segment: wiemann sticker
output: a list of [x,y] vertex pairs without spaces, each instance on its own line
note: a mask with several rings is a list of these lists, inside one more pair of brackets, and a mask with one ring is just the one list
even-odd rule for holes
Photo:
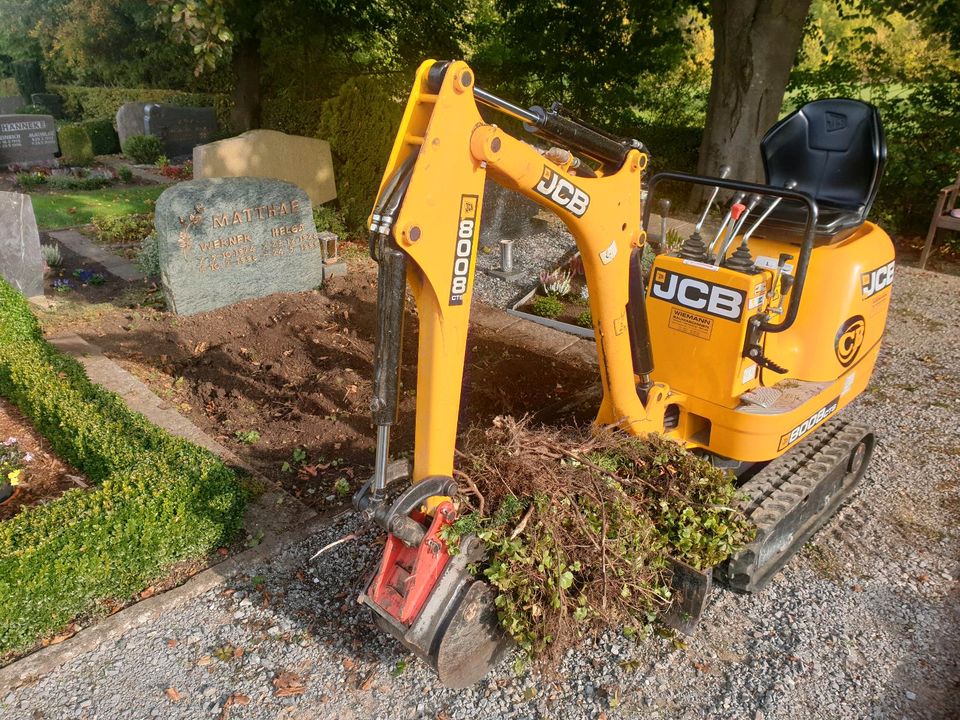
[[673,329],[693,336],[705,340],[709,340],[711,336],[713,327],[713,319],[675,307],[671,309],[668,326]]

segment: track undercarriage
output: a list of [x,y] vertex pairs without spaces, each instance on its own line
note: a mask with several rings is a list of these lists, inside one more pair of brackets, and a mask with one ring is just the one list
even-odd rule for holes
[[874,449],[875,437],[872,428],[838,419],[828,422],[791,451],[769,463],[745,482],[740,489],[747,498],[740,507],[756,528],[755,540],[717,569],[716,578],[735,591],[750,593],[763,589],[772,577],[835,512],[850,495],[866,471]]

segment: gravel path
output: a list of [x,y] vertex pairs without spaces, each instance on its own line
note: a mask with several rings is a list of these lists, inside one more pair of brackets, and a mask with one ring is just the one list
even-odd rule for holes
[[960,533],[956,521],[960,508],[960,336],[954,328],[960,313],[960,278],[898,268],[890,326],[873,385],[850,413],[877,425],[881,442],[861,490],[759,597],[742,597],[719,589],[698,634],[684,645],[662,637],[636,644],[612,633],[569,654],[557,678],[528,673],[516,677],[506,667],[468,692],[440,689],[429,671],[375,631],[353,600],[364,572],[379,550],[372,535],[340,545],[312,563],[309,557],[327,543],[357,529],[354,517],[341,517],[324,532],[275,556],[268,564],[183,606],[176,614],[132,630],[121,639],[68,663],[58,673],[0,699],[0,716],[6,719],[69,718],[116,720],[131,718],[426,718],[441,720],[492,718],[730,718],[801,720],[807,718],[960,718]]

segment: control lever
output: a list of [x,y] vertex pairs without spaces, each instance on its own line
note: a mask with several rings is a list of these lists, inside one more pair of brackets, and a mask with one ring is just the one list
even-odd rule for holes
[[735,207],[740,206],[740,208],[737,212],[737,218],[742,211],[743,207],[741,203],[746,196],[746,193],[741,191],[736,194],[733,199],[730,207],[725,215],[723,220],[714,238],[708,247],[708,252],[712,252],[715,246],[723,235],[726,228],[732,217]]
[[726,257],[727,252],[733,241],[742,228],[750,214],[760,202],[762,196],[758,194],[752,194],[748,203],[735,220],[731,227],[723,244],[719,249],[717,253],[715,264],[720,265]]
[[[720,190],[720,186],[714,186],[712,192],[704,210],[694,229],[693,233],[685,240],[678,253],[681,258],[703,262],[707,261],[709,257],[707,246],[703,242],[700,231]],[[724,180],[731,171],[730,165],[722,165],[719,171],[719,177]]]
[[665,251],[669,250],[667,239],[667,225],[671,203],[670,199],[664,198],[658,202],[661,217],[660,226],[660,246]]
[[[694,233],[698,235],[720,190],[720,186],[714,186],[711,195],[701,216],[694,229]],[[731,173],[731,166],[727,165],[720,165],[718,178],[724,179]]]
[[[782,306],[786,295],[792,285],[792,277],[788,274],[784,274],[784,269],[788,261],[794,258],[793,254],[785,253],[780,253],[778,260],[778,264],[772,284],[769,296],[771,300],[776,296],[777,288],[780,287],[780,301],[776,307],[771,307],[770,312],[781,315],[783,311]],[[783,285],[780,285],[782,279]]]

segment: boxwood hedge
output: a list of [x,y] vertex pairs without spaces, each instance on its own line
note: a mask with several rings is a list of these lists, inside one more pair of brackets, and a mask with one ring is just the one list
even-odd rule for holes
[[210,452],[170,435],[127,408],[121,398],[91,383],[80,364],[48,345],[24,299],[7,283],[0,279],[0,394],[10,400],[28,417],[62,458],[81,470],[97,487],[89,491],[74,490],[47,504],[28,508],[0,526],[0,655],[30,647],[35,641],[83,614],[94,612],[103,599],[129,597],[165,571],[174,562],[203,555],[225,542],[239,529],[248,494],[232,470]]

